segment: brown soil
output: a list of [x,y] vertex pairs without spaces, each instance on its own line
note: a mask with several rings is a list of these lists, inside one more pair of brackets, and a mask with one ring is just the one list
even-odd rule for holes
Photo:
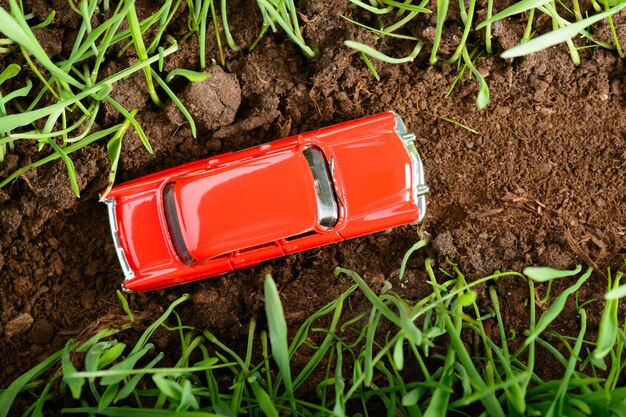
[[[138,117],[156,152],[148,155],[134,131],[125,138],[118,182],[221,152],[238,150],[297,133],[391,109],[399,113],[416,135],[431,189],[426,219],[419,228],[405,227],[279,259],[193,285],[129,296],[131,307],[154,319],[170,301],[189,291],[194,299],[181,309],[184,322],[207,327],[228,343],[243,339],[249,318],[263,316],[262,278],[269,272],[276,279],[291,330],[353,283],[347,278],[331,274],[336,265],[355,270],[378,290],[385,279],[411,299],[423,292],[423,272],[410,272],[412,287],[401,288],[396,276],[404,252],[425,233],[433,237],[427,253],[438,260],[453,258],[470,279],[498,270],[519,270],[533,264],[567,268],[584,261],[602,269],[620,265],[626,256],[626,167],[625,68],[616,53],[600,49],[583,49],[581,67],[574,67],[563,45],[527,58],[506,61],[494,56],[478,59],[477,66],[489,84],[492,102],[482,112],[475,107],[476,80],[462,78],[448,98],[444,98],[457,74],[454,66],[426,64],[435,15],[409,29],[428,43],[415,63],[394,66],[375,62],[382,81],[376,82],[357,54],[341,45],[344,38],[375,44],[371,36],[337,16],[351,13],[343,2],[303,1],[300,6],[305,38],[318,45],[320,56],[308,61],[284,35],[268,33],[252,53],[227,51],[225,69],[212,68],[215,77],[196,87],[179,78],[174,84],[176,92],[197,117],[198,139],[192,138],[188,125],[171,103],[161,110],[150,104],[141,73],[116,86],[112,94],[124,105],[141,108]],[[0,383],[2,387],[107,313],[120,311],[115,294],[122,276],[112,247],[104,205],[97,202],[97,192],[107,184],[108,164],[104,142],[72,155],[78,174],[82,198],[73,197],[64,165],[58,161],[27,173],[0,192]],[[56,23],[36,33],[50,54],[67,54],[80,19],[63,0],[24,3],[42,20],[53,9],[57,11]],[[497,283],[507,326],[517,330],[526,327],[526,284],[504,279]],[[231,28],[239,45],[250,45],[259,31],[261,19],[255,8],[244,2],[230,1]],[[166,71],[176,67],[198,68],[197,39],[191,36],[166,63]],[[498,52],[516,43],[526,21],[510,20],[495,28],[494,44]],[[35,147],[22,145],[0,165],[0,178],[34,158]],[[607,281],[598,273],[582,289],[581,300],[601,297]],[[568,308],[559,328],[571,333],[578,332],[574,307]],[[377,45],[394,56],[409,52],[411,44]],[[134,59],[128,53],[117,62],[109,62],[103,72],[114,72]],[[172,34],[179,40],[186,29],[186,11],[182,11]],[[97,122],[104,128],[117,121],[117,113],[109,109]],[[441,118],[452,118],[480,132],[476,135]],[[0,71],[12,60],[24,64],[16,53],[0,60]],[[591,322],[597,323],[601,304],[590,304]],[[208,50],[214,54],[213,33],[207,33]],[[444,51],[457,41],[452,35],[441,47]],[[620,35],[626,27],[622,16],[616,22]]]

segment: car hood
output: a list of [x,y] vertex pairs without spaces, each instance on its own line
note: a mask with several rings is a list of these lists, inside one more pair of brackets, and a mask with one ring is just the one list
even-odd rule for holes
[[197,262],[234,251],[247,249],[312,230],[317,222],[317,203],[313,178],[305,158],[299,150],[296,149],[237,162],[211,170],[206,173],[175,179],[175,196],[179,225],[187,250]]

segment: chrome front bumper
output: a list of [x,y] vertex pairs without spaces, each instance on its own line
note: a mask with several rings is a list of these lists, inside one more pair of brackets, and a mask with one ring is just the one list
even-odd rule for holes
[[118,226],[116,215],[116,203],[115,199],[105,198],[100,200],[107,205],[109,221],[111,232],[116,253],[124,274],[125,280],[132,279],[135,275],[130,266],[123,248],[121,246],[118,231]]
[[422,221],[426,212],[426,195],[429,191],[429,187],[425,182],[425,175],[422,161],[415,145],[415,141],[416,137],[414,133],[408,132],[404,123],[400,117],[394,113],[396,121],[396,132],[402,141],[411,160],[413,177],[413,198],[419,210],[418,222]]

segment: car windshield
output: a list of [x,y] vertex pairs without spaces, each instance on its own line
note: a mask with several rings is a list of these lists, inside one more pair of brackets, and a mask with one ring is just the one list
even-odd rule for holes
[[195,260],[189,252],[183,238],[176,209],[175,195],[174,190],[174,183],[169,183],[164,187],[163,194],[164,210],[169,233],[176,252],[180,260],[186,265],[192,264]]
[[303,151],[314,178],[314,182],[317,198],[319,223],[321,227],[327,228],[331,228],[337,223],[338,217],[338,208],[330,172],[327,162],[321,149],[314,147],[308,147]]

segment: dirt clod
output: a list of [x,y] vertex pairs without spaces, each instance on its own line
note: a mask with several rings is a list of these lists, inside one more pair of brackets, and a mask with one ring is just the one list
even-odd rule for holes
[[457,249],[454,245],[452,234],[448,231],[438,234],[432,242],[434,248],[443,255],[455,259],[458,255]]
[[30,313],[21,313],[6,324],[4,328],[4,336],[7,341],[9,341],[15,337],[24,333],[30,328],[34,320]]
[[48,344],[52,339],[54,335],[54,329],[50,323],[44,319],[35,322],[30,331],[28,337],[32,344]]
[[16,294],[21,297],[26,297],[32,292],[33,288],[30,278],[25,276],[21,276],[16,279],[13,283],[13,287]]
[[[196,82],[190,82],[182,92],[181,101],[191,114],[200,129],[213,130],[232,124],[241,102],[241,90],[236,75],[226,73],[221,67],[213,66],[207,70],[212,74],[208,79]],[[167,114],[173,122],[180,125],[184,123],[183,116],[175,105],[171,101],[167,109]]]

